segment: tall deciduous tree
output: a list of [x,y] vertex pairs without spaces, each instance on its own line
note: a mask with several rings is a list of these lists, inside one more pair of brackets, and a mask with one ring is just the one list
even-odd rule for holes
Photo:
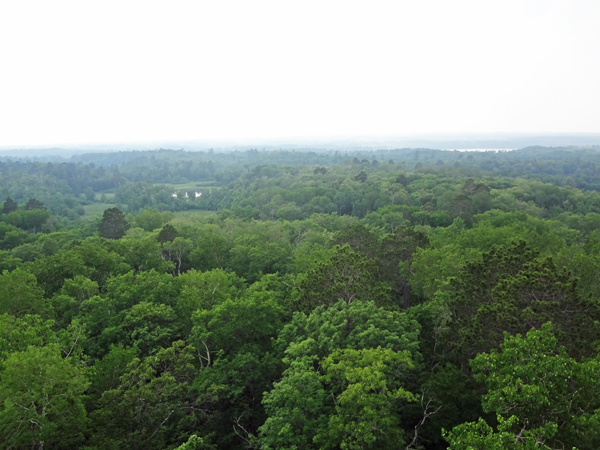
[[91,416],[97,431],[94,435],[91,449],[120,449],[124,448],[158,450],[173,448],[174,444],[182,441],[181,437],[189,430],[197,429],[203,406],[188,392],[195,372],[194,361],[195,349],[181,341],[177,341],[167,348],[162,348],[153,355],[142,360],[135,358],[127,366],[120,380],[120,385],[104,393],[99,401],[100,408]]
[[348,349],[335,351],[321,362],[324,374],[322,380],[335,394],[335,413],[330,416],[327,427],[320,430],[314,440],[325,449],[335,449],[342,448],[350,450],[383,449],[396,449],[404,444],[404,432],[400,425],[401,421],[399,405],[403,402],[411,402],[417,400],[413,394],[404,389],[403,382],[407,371],[414,368],[409,351],[398,352],[378,347],[358,350]]
[[0,314],[4,313],[8,313],[15,316],[22,316],[25,314],[39,314],[46,317],[51,316],[53,312],[50,303],[43,298],[44,291],[38,285],[35,276],[21,269],[17,269],[12,272],[5,271],[0,276]]
[[412,260],[414,255],[418,248],[425,248],[429,246],[429,241],[425,234],[412,228],[401,227],[397,227],[393,234],[387,235],[382,242],[378,260],[380,268],[380,279],[388,283],[392,290],[392,295],[396,298],[401,297],[404,309],[408,309],[410,305],[412,290],[409,278]]
[[0,440],[3,448],[24,448],[41,449],[45,448],[70,449],[77,447],[84,439],[83,433],[88,423],[83,403],[83,395],[89,384],[82,369],[71,364],[68,359],[62,359],[58,345],[49,345],[44,347],[29,347],[26,351],[13,353],[4,361],[0,379]]
[[558,339],[553,335],[551,323],[547,323],[538,330],[531,330],[526,337],[506,335],[500,351],[479,354],[471,363],[476,379],[486,385],[488,392],[483,397],[484,410],[497,413],[498,425],[497,432],[482,419],[455,427],[447,436],[453,450],[458,450],[478,448],[493,449],[552,449],[575,448],[592,450],[600,447],[600,428],[598,409],[600,405],[600,393],[597,387],[600,382],[600,362],[597,358],[578,362],[569,357],[563,347],[557,345]]
[[134,219],[134,226],[142,228],[146,231],[152,231],[159,228],[173,218],[173,214],[167,211],[161,213],[158,209],[154,208],[144,210],[141,214],[137,215]]
[[[418,349],[419,325],[404,313],[388,311],[377,307],[372,301],[347,303],[340,301],[331,307],[320,306],[307,316],[303,313],[296,313],[290,323],[283,328],[274,344],[276,351],[282,355],[286,368],[280,381],[274,384],[274,389],[264,395],[263,404],[269,417],[260,429],[261,443],[265,449],[291,448],[315,449],[323,446],[335,448],[345,442],[345,448],[357,448],[347,445],[367,442],[372,439],[368,431],[359,432],[361,426],[371,427],[377,421],[370,408],[393,409],[394,400],[385,395],[379,396],[374,392],[378,383],[388,384],[388,375],[396,363],[411,367],[406,358],[410,354],[410,360],[417,361],[421,359]],[[396,421],[389,433],[397,437],[401,434]],[[400,387],[402,376],[389,385],[392,390]],[[325,440],[317,445],[312,439],[319,434]],[[339,353],[339,349],[357,350],[359,352]],[[360,353],[361,349],[378,349],[373,352]],[[324,368],[319,362],[331,356]],[[336,401],[344,399],[340,408],[336,410]],[[346,422],[353,432],[343,432]],[[336,361],[343,361],[343,366],[335,366]],[[375,439],[375,447],[382,442]],[[390,426],[379,421],[377,425]],[[358,376],[363,371],[364,379]]]
[[321,305],[333,305],[340,299],[349,304],[357,300],[366,301],[371,300],[382,306],[389,302],[389,289],[384,283],[378,282],[377,277],[378,269],[374,261],[352,251],[349,246],[335,247],[329,259],[318,263],[299,279],[299,306],[301,310],[308,312]]

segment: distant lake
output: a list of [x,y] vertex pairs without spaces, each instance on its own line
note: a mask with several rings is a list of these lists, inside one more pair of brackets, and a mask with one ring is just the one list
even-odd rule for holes
[[440,150],[449,151],[472,152],[503,152],[517,150],[514,148],[492,149],[482,148],[472,149],[452,149],[446,148]]

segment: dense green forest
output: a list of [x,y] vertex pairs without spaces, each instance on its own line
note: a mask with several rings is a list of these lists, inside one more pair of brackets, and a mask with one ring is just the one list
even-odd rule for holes
[[2,449],[349,449],[600,449],[600,148],[528,148],[507,152],[464,152],[423,149],[335,152],[311,150],[195,152],[167,150],[86,154],[69,158],[0,158],[0,443]]

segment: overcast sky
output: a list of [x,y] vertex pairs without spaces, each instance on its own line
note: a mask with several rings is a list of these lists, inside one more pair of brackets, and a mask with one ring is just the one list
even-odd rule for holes
[[353,136],[382,136],[438,132],[600,132],[600,0],[348,1],[262,1],[256,0],[234,1],[35,1],[0,1],[0,146],[162,140]]

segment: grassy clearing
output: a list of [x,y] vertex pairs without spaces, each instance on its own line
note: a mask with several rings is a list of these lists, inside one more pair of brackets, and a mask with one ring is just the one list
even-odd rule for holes
[[181,225],[193,225],[197,222],[201,220],[205,217],[216,214],[216,211],[200,211],[197,210],[193,211],[187,211],[175,212],[173,213],[175,217],[169,222],[174,226]]
[[110,208],[115,207],[115,204],[109,203],[94,203],[92,204],[83,206],[85,213],[82,217],[85,220],[89,220],[97,218],[102,216],[105,210]]
[[100,200],[102,197],[103,194],[108,201],[112,200],[114,198],[115,194],[113,193],[95,193],[95,198],[96,200]]

